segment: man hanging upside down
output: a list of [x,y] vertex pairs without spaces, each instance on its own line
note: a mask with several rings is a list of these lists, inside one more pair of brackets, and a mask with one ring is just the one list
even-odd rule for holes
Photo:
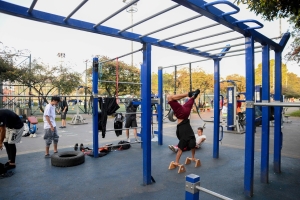
[[[169,104],[173,110],[174,114],[177,118],[177,127],[176,134],[179,141],[178,145],[178,149],[175,162],[172,164],[176,165],[179,165],[179,161],[182,154],[183,149],[185,148],[188,150],[192,150],[192,159],[194,159],[195,153],[196,139],[192,128],[190,124],[189,116],[194,102],[200,92],[199,88],[195,91],[189,92],[189,93],[174,95],[169,95],[167,98]],[[186,97],[190,97],[190,99],[183,105],[179,104],[177,100],[179,100]]]

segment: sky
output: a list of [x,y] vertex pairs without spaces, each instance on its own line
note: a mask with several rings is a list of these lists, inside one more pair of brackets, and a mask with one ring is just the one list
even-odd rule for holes
[[[131,52],[131,41],[81,31],[28,20],[0,13],[0,50],[5,46],[19,50],[27,49],[32,57],[50,66],[62,64],[77,72],[84,73],[86,64],[85,61],[89,61],[88,65],[91,65],[92,58],[96,55],[103,55],[112,58]],[[72,18],[94,23],[97,23],[125,5],[122,0],[108,0],[104,1],[94,0],[89,0]],[[133,28],[133,32],[140,34],[144,34],[196,15],[197,13],[181,6]],[[156,73],[159,66],[168,66],[205,59],[204,58],[153,46],[152,49],[152,71]],[[67,16],[83,0],[39,0],[34,9],[63,16]],[[137,5],[137,12],[132,14],[134,23],[175,4],[172,0],[140,0]],[[256,30],[270,38],[278,37],[280,33],[279,24],[279,20],[275,20],[271,22],[264,21],[261,17],[254,14],[247,10],[245,6],[240,6],[241,10],[239,13],[232,16],[240,20],[245,19],[255,19],[264,24],[264,28]],[[211,20],[205,17],[201,17],[186,23],[154,34],[149,36],[159,39],[162,39],[167,37],[215,23]],[[231,74],[239,74],[245,76],[245,56],[240,56],[229,58],[223,58],[220,64],[221,70],[221,78]],[[205,36],[225,31],[229,29],[221,25],[212,28],[190,34],[169,40],[171,42],[178,43]],[[124,11],[102,25],[120,29],[131,25],[131,14]],[[240,34],[234,32],[186,44],[185,46],[191,47],[241,36]],[[213,60],[192,64],[193,69],[200,67],[208,73],[213,73]],[[218,47],[222,47],[228,44],[236,44],[243,43],[245,39],[241,39],[197,49],[203,51]],[[300,68],[296,63],[287,62],[288,71],[296,74],[300,77]],[[32,0],[6,0],[9,2],[27,7],[31,5]],[[133,55],[134,65],[139,67],[142,60],[142,52],[138,52]],[[289,30],[290,26],[287,21],[283,19],[281,25],[281,30],[283,33]],[[225,11],[233,10],[227,5],[218,5],[217,7]],[[256,67],[261,61],[261,53],[257,53],[255,57]],[[143,45],[134,41],[132,49],[136,50],[141,48]],[[131,63],[131,55],[120,59],[129,64]],[[283,53],[283,57],[289,51],[290,39]],[[65,53],[65,58],[58,58],[57,53]],[[274,58],[274,52],[271,50],[270,59]],[[172,72],[175,68],[170,68],[165,72]],[[232,50],[245,48],[240,46],[232,49]],[[210,52],[212,53],[221,51],[220,50]],[[247,25],[251,26],[254,24],[248,23]],[[286,62],[284,58],[282,62]]]

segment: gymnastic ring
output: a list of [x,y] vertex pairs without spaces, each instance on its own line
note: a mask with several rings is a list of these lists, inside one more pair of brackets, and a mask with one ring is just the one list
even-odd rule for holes
[[170,111],[168,115],[168,119],[172,122],[178,121],[177,120],[177,118],[174,118],[174,112],[171,108]]

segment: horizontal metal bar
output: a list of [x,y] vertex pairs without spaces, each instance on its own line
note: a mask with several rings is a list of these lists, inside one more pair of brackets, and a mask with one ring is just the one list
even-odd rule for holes
[[159,42],[175,38],[181,36],[192,33],[197,31],[206,29],[212,27],[219,25],[221,24],[216,23],[214,24],[213,24],[199,28],[189,31],[179,34],[163,39],[159,40],[158,42]]
[[131,1],[127,4],[112,14],[98,23],[99,24],[94,25],[93,28],[95,28],[105,22],[121,12],[132,5],[138,2],[140,0],[133,0]]
[[241,37],[237,37],[228,39],[215,42],[206,44],[193,47],[188,48],[187,50],[198,48],[199,48],[212,45],[217,44],[224,42],[226,42],[236,40],[246,38],[243,36],[239,36]]
[[66,21],[71,17],[71,16],[75,14],[75,12],[76,12],[89,0],[83,0],[69,15],[63,20]]
[[149,35],[162,31],[167,29],[178,25],[194,19],[201,17],[203,15],[197,15],[192,17],[178,22],[167,26],[156,30],[149,33],[145,34],[141,36],[138,37],[141,38],[142,38]]
[[38,0],[33,0],[33,1],[30,7],[27,12],[30,13],[31,13],[36,4]]
[[[139,83],[127,82],[117,82],[120,84],[131,84],[136,85],[140,85],[143,83]],[[101,80],[98,82],[103,83],[118,83],[115,81],[103,81]]]
[[127,112],[129,113],[125,112],[117,112],[111,115],[122,114],[142,114],[142,112]]
[[[125,98],[121,97],[123,98],[117,97],[115,98],[120,99],[133,99],[131,100],[136,99],[134,100],[138,99],[136,100],[141,100],[143,99],[139,97],[135,98],[129,97],[131,98],[127,98],[123,97]],[[123,102],[122,101],[122,103],[123,103]]]
[[129,26],[117,32],[119,33],[123,32],[142,23],[151,19],[164,13],[180,6],[181,5],[177,4],[175,5],[170,7],[157,13],[150,16],[144,19]]
[[263,102],[259,103],[254,103],[255,106],[272,106],[287,107],[300,107],[300,103],[294,103],[278,102],[268,102],[270,103],[266,102]]
[[181,45],[183,44],[190,43],[192,42],[201,40],[217,36],[224,34],[230,33],[235,31],[231,30],[229,30],[224,32],[213,34],[208,36],[202,37],[195,39],[183,42],[176,44],[172,45],[175,46]]
[[[195,63],[202,62],[210,60],[213,60],[213,58],[206,58],[208,59],[204,59],[191,62],[183,63],[175,65],[167,66],[166,67],[162,67],[163,69],[168,68],[174,67],[177,66],[186,65],[191,63],[191,64]],[[239,53],[241,54],[228,55],[216,57],[217,58],[221,58],[232,57],[236,56],[245,55],[245,53]],[[258,51],[254,51],[254,53],[263,52],[260,50]],[[223,53],[219,53],[217,54],[221,54]],[[222,52],[225,53],[227,52]]]
[[103,64],[107,62],[110,62],[123,57],[136,53],[143,50],[141,49],[143,48],[136,50],[129,53],[127,53],[118,57],[108,60],[101,62],[99,62],[99,64]]
[[[1,97],[33,97],[31,98],[36,97],[36,98],[40,97],[43,98],[45,97],[46,98],[55,96],[64,97],[85,97],[85,95],[74,95],[70,96],[62,95],[51,95],[43,96],[27,95],[4,95],[0,94]],[[90,95],[87,95],[88,98]]]
[[212,191],[204,188],[200,186],[196,186],[196,188],[200,191],[207,193],[211,195],[219,198],[225,200],[234,200],[232,199],[227,197]]
[[[210,56],[221,54],[226,53],[227,54],[228,53],[232,53],[246,50],[243,48],[244,49],[231,50],[226,52],[222,52],[210,54]],[[254,49],[263,47],[261,46],[258,46],[254,47]]]
[[107,132],[115,131],[122,130],[127,130],[136,129],[140,129],[143,127],[132,127],[134,128],[129,128],[115,129],[109,129],[105,131]]

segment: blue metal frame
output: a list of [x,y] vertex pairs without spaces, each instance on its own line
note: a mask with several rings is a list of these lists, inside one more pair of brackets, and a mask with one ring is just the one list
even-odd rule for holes
[[93,33],[105,35],[137,42],[144,43],[149,43],[156,46],[165,48],[190,54],[209,58],[209,54],[205,52],[202,52],[198,50],[194,49],[186,50],[189,48],[181,45],[175,46],[175,44],[170,42],[164,41],[159,42],[159,39],[154,38],[150,37],[146,37],[140,38],[141,35],[135,33],[127,32],[117,33],[121,30],[100,25],[94,28],[92,27],[96,24],[73,19],[71,18],[64,22],[65,17],[44,12],[33,9],[31,13],[27,13],[28,8],[9,3],[8,2],[0,1],[0,12],[11,15],[35,21],[42,22],[50,24],[79,30]]
[[264,25],[258,21],[256,20],[249,19],[247,20],[239,20],[235,22],[232,23],[234,24],[247,23],[248,22],[255,23],[259,26],[249,27],[244,30],[246,30],[259,29],[264,27]]
[[245,195],[249,196],[253,196],[253,184],[254,162],[254,153],[255,133],[255,111],[253,103],[254,103],[254,92],[255,88],[254,86],[255,82],[254,79],[255,75],[254,68],[255,70],[254,64],[255,66],[254,59],[254,37],[245,37],[246,60],[246,89],[247,87],[246,94],[246,115],[247,123],[245,139],[245,154],[244,177],[244,191]]
[[[269,44],[271,49],[280,51],[284,48],[283,47],[260,33],[254,30],[247,30],[249,27],[243,24],[238,25],[232,23],[239,21],[238,20],[230,16],[221,16],[225,13],[213,6],[208,6],[210,7],[206,8],[207,3],[208,5],[212,3],[208,3],[202,0],[171,0],[183,6],[184,6],[217,22],[237,32],[242,34],[243,35],[250,35],[258,42],[265,44]],[[234,4],[225,0],[215,1],[217,2],[222,2],[228,4],[232,4],[232,7],[235,6]]]
[[[189,183],[190,185],[194,185],[199,182],[200,182],[200,178],[199,176],[194,174],[191,174],[186,176],[186,183]],[[199,200],[199,192],[198,188],[195,192],[196,193],[192,193],[186,190],[188,189],[186,187],[185,196],[185,200]]]
[[98,59],[96,56],[94,59],[93,57],[93,70],[92,74],[93,82],[92,86],[93,96],[93,135],[93,155],[96,159],[98,156],[98,146],[99,148],[98,139],[98,72],[99,68]]
[[[234,96],[237,94],[234,94],[234,87],[236,86],[228,86],[227,89],[228,106],[226,107],[228,108],[227,115],[227,130],[232,131],[234,130],[234,127],[229,127],[235,124],[234,119],[235,121],[235,116],[234,109],[235,111],[234,106],[235,108],[236,104],[234,100]],[[229,101],[231,98],[231,102]],[[231,96],[231,97],[229,96],[230,94]]]
[[163,68],[159,67],[158,70],[158,92],[159,104],[157,105],[158,123],[158,145],[163,145],[163,111]]
[[143,113],[143,117],[141,119],[141,124],[142,128],[141,131],[142,135],[143,161],[143,184],[146,185],[151,184],[151,122],[150,124],[152,116],[151,103],[151,45],[149,44],[143,44],[143,63],[141,67],[141,75],[142,79],[141,94],[142,99],[141,106],[141,112]]
[[[270,128],[269,124],[270,112],[270,108],[267,106],[262,106],[262,126],[261,147],[261,168],[260,179],[262,183],[268,183],[269,176],[269,148]],[[269,102],[270,100],[270,76],[266,75],[270,73],[270,52],[269,45],[265,45],[262,49],[263,50],[262,55],[262,75],[263,73],[262,80],[262,102]]]

